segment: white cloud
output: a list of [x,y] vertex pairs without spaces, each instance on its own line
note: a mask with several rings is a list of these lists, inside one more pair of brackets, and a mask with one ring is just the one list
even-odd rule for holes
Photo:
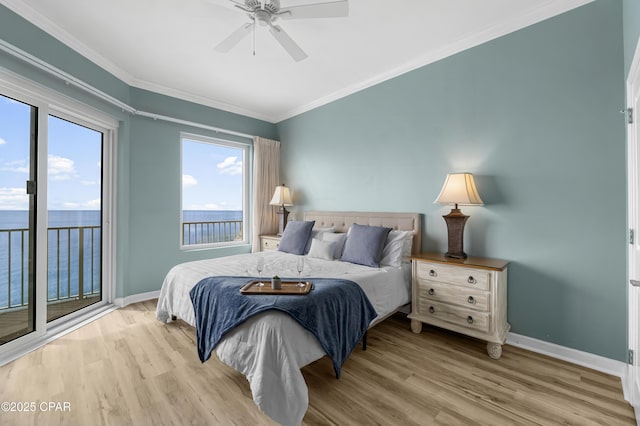
[[226,209],[222,206],[227,203],[222,202],[224,203],[218,204],[214,203],[200,204],[193,204],[188,206],[185,210],[224,210]]
[[96,209],[101,207],[101,199],[99,198],[97,199],[90,200],[84,203],[83,203],[85,207],[92,209]]
[[3,208],[3,210],[25,210],[29,208],[29,198],[26,194],[25,188],[10,188],[4,187],[0,189],[0,204]]
[[3,163],[0,169],[0,171],[4,171],[20,173],[29,173],[29,168],[26,160],[17,160]]
[[95,181],[84,180],[80,181],[81,185],[86,186],[93,186],[98,184],[100,182],[96,181]]
[[0,139],[0,145],[3,145],[7,143],[5,139],[1,138]]
[[48,159],[48,174],[51,180],[61,181],[62,180],[68,180],[76,176],[74,161],[68,158],[58,156],[49,154]]
[[93,210],[101,208],[101,199],[99,198],[97,199],[91,200],[83,202],[65,202],[61,204],[62,208],[70,210],[84,209]]
[[220,174],[228,174],[232,176],[237,175],[242,173],[242,161],[237,159],[239,158],[235,156],[231,157],[227,157],[223,162],[217,164],[217,168],[219,169]]
[[185,174],[183,174],[182,179],[182,183],[183,187],[189,187],[196,186],[198,183],[197,179],[191,175]]

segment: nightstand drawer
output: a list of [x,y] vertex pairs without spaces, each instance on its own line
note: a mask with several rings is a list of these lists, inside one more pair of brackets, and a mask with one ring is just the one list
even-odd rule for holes
[[423,262],[417,263],[417,278],[425,280],[436,281],[483,290],[489,290],[490,284],[490,272],[485,270],[469,268],[444,266],[440,264]]
[[431,281],[418,279],[418,297],[421,299],[426,299],[444,303],[457,305],[461,307],[482,311],[490,311],[490,297],[491,293],[469,288],[458,287]]
[[421,316],[426,317],[430,317],[441,320],[471,329],[477,330],[486,333],[489,331],[490,321],[490,314],[457,307],[428,300],[420,300],[418,304],[418,311]]
[[272,250],[277,250],[279,246],[280,240],[281,239],[273,238],[269,238],[261,237],[261,251]]

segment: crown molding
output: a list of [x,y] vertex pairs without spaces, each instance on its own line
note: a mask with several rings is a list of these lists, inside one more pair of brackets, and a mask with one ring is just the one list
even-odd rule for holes
[[276,117],[251,110],[232,104],[219,101],[214,99],[158,84],[143,80],[138,79],[134,79],[129,85],[133,87],[154,92],[155,93],[172,97],[182,100],[191,102],[229,112],[268,122],[274,124]]
[[294,108],[276,117],[276,123],[314,109],[368,88],[406,73],[490,41],[566,12],[592,2],[595,0],[568,0],[562,1],[549,0],[535,9],[513,19],[487,28],[479,33],[470,34],[437,50],[428,53],[395,68],[327,95],[302,106]]
[[0,3],[5,6],[31,23],[81,55],[124,82],[130,86],[133,79],[131,75],[111,61],[92,49],[60,27],[48,18],[35,10],[25,3],[19,0],[0,0]]

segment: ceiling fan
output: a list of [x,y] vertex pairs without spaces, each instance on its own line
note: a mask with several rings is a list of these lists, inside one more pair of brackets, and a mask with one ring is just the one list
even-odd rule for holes
[[254,31],[254,56],[255,54],[255,25],[268,26],[270,32],[276,40],[295,61],[300,61],[308,57],[301,47],[279,26],[274,24],[277,20],[345,17],[349,14],[348,0],[334,1],[287,7],[280,7],[280,0],[229,0],[237,8],[246,13],[251,21],[244,24],[216,46],[214,50],[225,53],[234,47],[250,33]]

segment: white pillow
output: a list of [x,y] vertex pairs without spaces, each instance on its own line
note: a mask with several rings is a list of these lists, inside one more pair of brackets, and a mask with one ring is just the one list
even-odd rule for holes
[[380,266],[390,266],[397,267],[401,266],[403,260],[411,255],[411,251],[413,236],[413,231],[402,231],[394,230],[389,233],[383,251],[382,258],[380,262]]
[[316,228],[312,229],[311,234],[307,243],[305,247],[304,254],[308,254],[310,249],[311,243],[313,239],[317,239],[322,240],[322,235],[325,233],[331,233],[335,232],[335,228],[333,227],[328,227],[326,228]]
[[322,233],[322,240],[324,241],[335,242],[334,249],[334,259],[341,259],[344,246],[346,241],[347,235],[346,233]]
[[334,260],[334,254],[335,242],[328,241],[324,241],[317,239],[313,239],[311,242],[311,246],[308,255],[308,257],[330,260]]

